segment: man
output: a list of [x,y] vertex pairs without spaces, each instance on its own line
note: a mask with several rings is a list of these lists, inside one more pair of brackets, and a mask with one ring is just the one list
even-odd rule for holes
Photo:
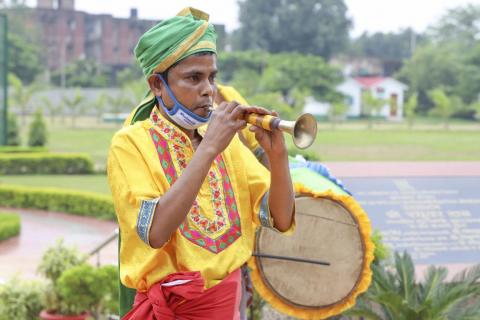
[[137,290],[134,307],[123,319],[238,319],[240,296],[240,268],[252,255],[255,229],[261,225],[286,233],[291,232],[294,226],[294,197],[283,135],[280,131],[268,132],[255,126],[251,128],[270,162],[271,175],[240,141],[236,133],[246,127],[244,117],[247,112],[268,113],[265,109],[242,106],[236,102],[222,103],[212,112],[215,89],[216,62],[215,33],[213,26],[207,22],[209,16],[198,10],[187,8],[174,17],[156,25],[141,37],[135,51],[135,55],[147,79],[152,94],[134,111],[131,122],[114,136],[109,153],[108,176],[120,227],[121,242],[120,253],[120,277],[124,285]]

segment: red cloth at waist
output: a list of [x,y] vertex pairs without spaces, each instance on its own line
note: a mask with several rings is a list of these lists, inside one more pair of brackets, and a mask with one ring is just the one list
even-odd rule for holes
[[145,293],[137,292],[133,306],[131,311],[124,316],[121,320],[172,320],[176,319],[183,320],[206,320],[219,319],[223,320],[238,319],[239,315],[238,303],[241,286],[240,270],[238,269],[214,287],[204,290],[204,281],[201,276],[200,272],[182,272],[169,275],[155,284]]

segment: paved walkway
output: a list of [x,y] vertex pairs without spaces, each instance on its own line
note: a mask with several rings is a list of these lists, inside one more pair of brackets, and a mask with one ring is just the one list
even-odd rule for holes
[[[74,245],[83,253],[88,253],[100,244],[113,233],[117,226],[116,222],[106,221],[102,221],[92,218],[27,209],[0,209],[4,211],[19,212],[21,219],[21,231],[20,235],[0,243],[0,282],[7,280],[16,274],[18,274],[25,278],[37,278],[36,269],[44,250],[56,243],[57,239],[63,238],[67,245]],[[114,241],[101,251],[101,264],[116,264],[117,260],[117,243]],[[90,262],[96,263],[96,257],[91,257]]]
[[425,177],[439,176],[443,177],[448,176],[457,176],[461,177],[470,176],[480,176],[480,162],[473,161],[471,162],[326,162],[325,164],[331,171],[333,175],[340,178],[351,177]]

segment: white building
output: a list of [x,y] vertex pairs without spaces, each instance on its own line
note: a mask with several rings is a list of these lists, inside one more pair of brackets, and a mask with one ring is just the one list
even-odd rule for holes
[[[374,97],[385,100],[387,102],[378,115],[390,120],[401,120],[403,117],[403,109],[405,92],[408,88],[406,85],[390,77],[359,77],[353,78],[347,77],[342,84],[337,86],[337,90],[345,95],[349,108],[346,114],[347,117],[359,117],[365,113],[362,107],[362,93],[369,89]],[[320,117],[327,116],[330,105],[327,103],[319,102],[312,98],[307,98],[304,112],[308,112]]]

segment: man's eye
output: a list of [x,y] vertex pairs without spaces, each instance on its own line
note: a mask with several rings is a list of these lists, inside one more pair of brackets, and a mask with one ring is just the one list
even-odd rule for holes
[[199,80],[199,76],[197,75],[193,75],[189,77],[192,81],[198,81]]

